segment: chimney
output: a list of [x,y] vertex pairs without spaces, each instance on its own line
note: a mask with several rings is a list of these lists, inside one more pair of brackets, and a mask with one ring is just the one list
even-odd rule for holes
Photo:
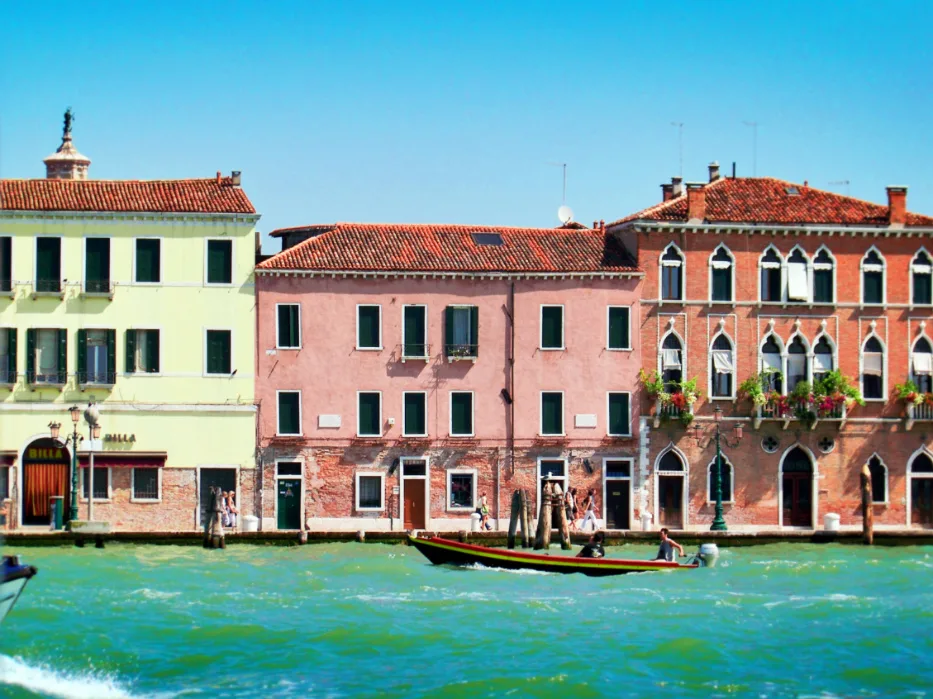
[[688,221],[701,221],[705,219],[706,215],[706,195],[703,183],[687,183]]
[[675,176],[671,178],[672,193],[672,197],[675,198],[681,196],[683,192],[683,178],[679,176]]
[[673,184],[666,183],[661,185],[662,191],[662,201],[664,202],[668,201],[673,198]]
[[599,223],[599,227],[601,231],[604,231],[605,229],[605,223],[604,219],[600,219]]
[[906,206],[907,186],[888,186],[887,189],[889,213],[888,214],[888,222],[892,225],[902,225],[906,223]]
[[720,178],[720,167],[717,161],[713,161],[708,165],[709,173],[709,182],[714,182]]
[[216,183],[219,187],[222,181],[222,176],[221,171],[217,171],[216,174]]
[[241,171],[232,171],[231,176],[232,185],[239,187],[241,184]]

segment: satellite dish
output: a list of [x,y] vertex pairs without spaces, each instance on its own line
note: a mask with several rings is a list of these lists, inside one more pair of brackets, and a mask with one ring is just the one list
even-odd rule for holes
[[568,223],[573,220],[573,211],[569,206],[563,205],[558,209],[558,217],[561,222],[566,225]]

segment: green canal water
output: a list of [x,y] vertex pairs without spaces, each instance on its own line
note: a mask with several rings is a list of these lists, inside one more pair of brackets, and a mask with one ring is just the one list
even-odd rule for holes
[[[57,548],[18,551],[41,571],[0,631],[0,696],[105,699],[120,697],[496,697],[749,696],[763,697],[928,696],[933,690],[933,547],[892,548],[780,545],[725,550],[716,569],[594,578],[431,566],[413,549],[402,546],[337,544],[286,548],[238,546],[210,553],[198,548],[113,545],[104,550]],[[613,556],[650,557],[655,548],[631,546],[610,549]]]

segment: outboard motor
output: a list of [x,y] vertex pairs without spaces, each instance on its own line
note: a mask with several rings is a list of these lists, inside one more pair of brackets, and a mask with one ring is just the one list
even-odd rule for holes
[[697,556],[701,567],[715,567],[717,561],[719,556],[719,551],[718,546],[714,543],[705,543],[700,546],[699,552]]

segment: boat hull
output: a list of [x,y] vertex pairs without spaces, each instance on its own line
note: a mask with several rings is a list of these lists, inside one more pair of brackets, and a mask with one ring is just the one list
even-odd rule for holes
[[529,570],[562,574],[579,573],[589,576],[609,576],[661,570],[682,570],[698,568],[697,564],[679,564],[674,562],[608,558],[594,559],[526,553],[505,549],[498,549],[461,543],[437,537],[427,538],[410,537],[409,542],[431,562],[438,565],[445,564],[461,566],[480,565],[486,567],[513,570]]
[[20,565],[16,559],[11,557],[3,557],[0,561],[0,624],[2,624],[6,616],[13,608],[27,583],[37,572],[33,566]]

